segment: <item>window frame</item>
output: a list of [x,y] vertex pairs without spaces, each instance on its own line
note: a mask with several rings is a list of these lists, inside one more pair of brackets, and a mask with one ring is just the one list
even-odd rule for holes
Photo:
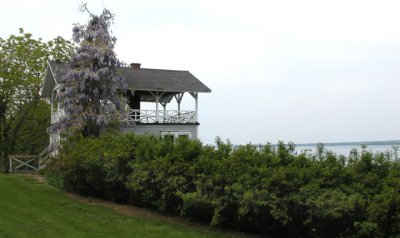
[[165,136],[170,136],[172,135],[175,142],[180,136],[187,136],[189,140],[192,138],[191,135],[192,133],[189,131],[161,131],[161,138],[165,138]]

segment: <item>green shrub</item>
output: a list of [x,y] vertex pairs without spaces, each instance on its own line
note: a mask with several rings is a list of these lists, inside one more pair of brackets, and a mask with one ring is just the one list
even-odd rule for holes
[[48,167],[47,174],[56,182],[63,183],[56,185],[68,191],[75,192],[87,196],[91,196],[98,197],[124,203],[129,200],[129,194],[125,184],[127,180],[127,176],[131,173],[131,168],[129,164],[135,157],[136,136],[132,134],[121,135],[109,133],[106,133],[99,139],[91,137],[72,137],[68,139],[68,143],[64,143],[59,157]]
[[397,237],[400,233],[400,161],[392,160],[389,154],[380,153],[372,154],[364,148],[360,151],[354,149],[349,157],[338,156],[324,149],[323,145],[319,145],[316,154],[308,153],[296,154],[293,144],[285,145],[282,141],[276,146],[268,144],[262,146],[249,144],[235,147],[216,138],[216,146],[204,145],[195,140],[180,139],[174,142],[153,137],[128,134],[105,133],[98,138],[73,137],[64,143],[59,157],[47,170],[50,182],[60,188],[86,195],[175,213],[209,223],[216,226],[223,226],[251,232],[286,237]]

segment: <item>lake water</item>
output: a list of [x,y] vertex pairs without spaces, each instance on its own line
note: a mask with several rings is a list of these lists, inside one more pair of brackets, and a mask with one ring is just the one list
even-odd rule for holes
[[[360,151],[361,151],[361,145],[333,145],[335,146],[329,145],[325,145],[324,148],[337,154],[341,154],[347,156],[349,155],[350,151],[354,148]],[[400,145],[396,144],[398,145],[367,145],[367,149],[368,151],[377,152],[386,152],[388,151],[393,152],[393,146],[397,146],[400,147]],[[316,146],[296,146],[296,151],[299,153],[306,150],[309,151],[316,152]]]

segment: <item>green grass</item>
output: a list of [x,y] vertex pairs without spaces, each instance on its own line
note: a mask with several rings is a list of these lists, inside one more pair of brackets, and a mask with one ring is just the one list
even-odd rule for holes
[[69,197],[64,193],[46,184],[41,183],[31,178],[19,175],[8,175],[0,174],[0,237],[72,237],[76,238],[81,237],[154,237],[239,237],[235,235],[218,231],[191,227],[177,224],[137,217],[133,217],[117,213],[111,209],[82,203],[74,199]]

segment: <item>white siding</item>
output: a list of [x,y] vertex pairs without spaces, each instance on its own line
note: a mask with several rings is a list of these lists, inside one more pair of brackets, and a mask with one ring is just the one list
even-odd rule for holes
[[198,139],[198,125],[188,125],[182,124],[178,125],[174,124],[175,125],[161,124],[141,124],[139,125],[133,125],[128,127],[122,128],[123,132],[135,132],[133,133],[144,135],[144,134],[157,136],[161,136],[161,132],[190,132],[191,134],[191,139]]

